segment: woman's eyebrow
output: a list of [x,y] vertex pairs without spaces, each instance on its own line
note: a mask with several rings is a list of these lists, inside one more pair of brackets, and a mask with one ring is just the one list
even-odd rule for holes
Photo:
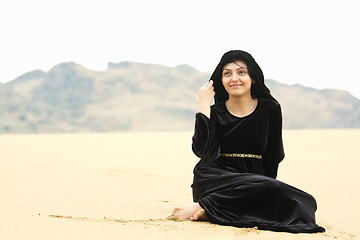
[[[240,66],[240,67],[236,69],[247,69],[247,67],[245,67]],[[223,69],[223,71],[229,70],[230,71],[233,69]]]

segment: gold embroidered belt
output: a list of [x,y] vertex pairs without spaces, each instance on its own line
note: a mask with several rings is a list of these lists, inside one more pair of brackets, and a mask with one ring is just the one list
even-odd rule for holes
[[232,157],[247,158],[251,158],[262,159],[262,155],[250,154],[233,153],[220,153],[220,156],[225,157]]

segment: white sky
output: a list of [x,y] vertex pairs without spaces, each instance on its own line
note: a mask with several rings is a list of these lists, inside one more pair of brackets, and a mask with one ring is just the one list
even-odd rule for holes
[[264,71],[265,77],[289,84],[297,83],[307,86],[319,88],[337,88],[347,90],[360,99],[360,69],[359,65],[360,47],[360,22],[359,5],[356,0],[335,1],[331,0],[304,0],[300,1],[280,0],[224,0],[220,1],[204,0],[125,0],[2,0],[0,4],[0,82],[7,82],[26,72],[36,69],[47,71],[53,66],[65,61],[73,61],[94,70],[106,70],[108,62],[133,61],[162,64],[168,66],[188,64],[199,70],[211,73],[224,52],[233,49],[241,49],[251,53]]

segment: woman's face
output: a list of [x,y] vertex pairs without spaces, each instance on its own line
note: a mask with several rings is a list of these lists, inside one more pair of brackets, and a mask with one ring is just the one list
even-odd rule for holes
[[252,80],[249,75],[248,72],[247,66],[244,62],[240,60],[236,60],[236,61],[226,64],[223,69],[222,76],[222,82],[225,89],[228,92],[229,96],[238,96],[236,97],[248,95],[251,97],[251,90]]

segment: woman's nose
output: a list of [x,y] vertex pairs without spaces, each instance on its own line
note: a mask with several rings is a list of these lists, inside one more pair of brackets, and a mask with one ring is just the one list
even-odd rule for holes
[[237,74],[233,74],[235,75],[232,75],[232,81],[239,81],[239,76]]

